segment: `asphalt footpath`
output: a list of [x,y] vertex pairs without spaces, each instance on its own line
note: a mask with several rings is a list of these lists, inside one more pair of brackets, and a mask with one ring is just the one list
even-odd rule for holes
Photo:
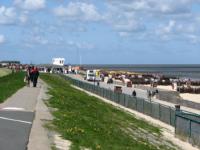
[[0,150],[26,150],[30,132],[35,113],[33,112],[14,111],[0,111]]
[[35,117],[35,109],[37,101],[38,96],[40,92],[41,87],[39,83],[37,88],[29,87],[25,87],[21,89],[5,101],[4,103],[0,104],[0,150],[25,150],[27,149],[27,145],[29,141],[29,137],[34,119]]

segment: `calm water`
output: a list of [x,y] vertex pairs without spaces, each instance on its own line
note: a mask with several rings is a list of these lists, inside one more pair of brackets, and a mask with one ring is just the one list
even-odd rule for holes
[[149,73],[158,73],[166,75],[181,77],[184,77],[196,79],[200,79],[200,64],[196,65],[84,65],[82,66],[86,69],[98,69],[115,70],[119,70],[136,72]]

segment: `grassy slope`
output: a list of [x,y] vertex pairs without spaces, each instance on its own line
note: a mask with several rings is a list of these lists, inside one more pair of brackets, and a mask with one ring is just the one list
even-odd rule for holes
[[[73,143],[72,149],[79,149],[81,146],[93,149],[113,150],[123,150],[127,149],[140,150],[165,149],[172,149],[167,146],[161,141],[159,142],[161,136],[159,128],[153,126],[142,120],[139,120],[133,117],[133,115],[128,114],[115,108],[110,105],[103,102],[94,97],[90,96],[71,87],[68,82],[61,78],[57,76],[44,74],[40,77],[51,86],[49,93],[52,96],[49,102],[50,106],[58,109],[53,114],[55,118],[52,123],[54,129],[60,133],[64,138],[72,141]],[[158,141],[158,146],[149,141]],[[147,141],[148,136],[154,139]]]
[[4,68],[0,68],[0,77],[2,77],[11,73],[11,70],[9,69]]
[[20,72],[18,73],[10,74],[6,76],[0,77],[0,103],[7,99],[9,97],[13,94],[19,89],[23,87],[26,84],[23,81],[24,77],[24,73]]

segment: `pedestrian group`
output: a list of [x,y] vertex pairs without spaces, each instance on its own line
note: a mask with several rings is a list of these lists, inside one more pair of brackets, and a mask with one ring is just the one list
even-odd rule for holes
[[28,66],[26,71],[26,75],[24,81],[26,82],[27,86],[30,86],[30,83],[34,84],[33,85],[33,87],[37,87],[37,83],[39,75],[39,72],[37,67],[34,66],[30,67],[32,66]]

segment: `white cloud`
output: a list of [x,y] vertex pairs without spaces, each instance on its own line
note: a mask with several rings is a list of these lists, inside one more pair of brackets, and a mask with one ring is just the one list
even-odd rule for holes
[[198,33],[199,31],[199,25],[195,24],[191,23],[193,24],[189,24],[185,23],[187,24],[180,24],[176,26],[176,29],[177,33],[182,33],[191,35],[190,34]]
[[0,44],[1,44],[5,43],[5,36],[0,34]]
[[23,24],[25,24],[28,20],[28,13],[29,15],[28,11],[24,11],[20,14],[19,19],[19,21]]
[[39,44],[44,45],[48,44],[49,41],[43,37],[41,36],[35,36],[35,38],[34,36],[32,40],[34,40],[32,42]]
[[173,20],[170,20],[167,25],[162,26],[156,30],[156,33],[162,36],[164,36],[173,32],[174,28],[176,24],[177,23]]
[[145,27],[141,21],[141,18],[137,16],[138,15],[134,12],[129,12],[122,10],[121,10],[114,6],[109,5],[108,8],[109,11],[104,15],[104,21],[111,25],[114,30],[118,32],[120,36],[127,36],[134,32],[143,31],[145,30]]
[[140,31],[145,28],[143,28],[143,27],[138,21],[134,20],[129,20],[127,19],[126,21],[122,22],[118,21],[120,22],[117,22],[113,23],[113,26],[115,30],[123,32],[131,32]]
[[[176,1],[172,0],[117,0],[106,0],[107,11],[105,16],[105,20],[111,25],[114,30],[118,32],[120,36],[124,37],[125,36],[132,36],[136,35],[135,32],[137,32],[137,38],[141,35],[148,35],[148,37],[153,39],[155,38],[171,40],[172,39],[184,39],[182,37],[189,38],[183,35],[187,35],[200,34],[199,24],[200,26],[199,12],[193,9],[194,4],[199,7],[200,1],[198,0],[180,0]],[[167,23],[166,20],[170,20]],[[146,36],[142,39],[146,39]],[[194,39],[194,36],[190,36]]]
[[164,39],[169,39],[171,36],[171,38],[175,37],[180,39],[184,38],[191,39],[189,40],[193,42],[198,40],[195,40],[200,38],[194,34],[200,34],[200,31],[198,27],[199,25],[197,23],[193,22],[184,22],[179,20],[179,22],[174,20],[170,20],[166,25],[161,25],[157,28],[155,30],[156,35],[157,35]]
[[126,37],[130,35],[128,32],[119,32],[119,35],[122,37]]
[[91,50],[89,49],[94,49],[95,46],[93,44],[85,42],[77,42],[69,40],[68,42],[67,40],[67,45],[77,48],[82,49],[88,49]]
[[16,13],[14,8],[10,7],[6,8],[8,7],[2,6],[0,8],[0,24],[11,24],[15,23],[16,19]]
[[23,23],[23,24],[27,22],[28,18],[28,11],[19,11],[15,8],[14,7],[10,7],[0,6],[0,25],[16,25],[22,23]]
[[49,40],[43,35],[39,34],[36,34],[32,32],[31,31],[28,35],[27,33],[26,39],[25,37],[23,41],[24,45],[28,46],[27,45],[31,46],[40,45],[45,45],[49,44]]
[[[147,11],[151,11],[156,13],[171,14],[176,14],[189,13],[190,11],[190,9],[191,5],[190,5],[192,1],[190,0],[181,0],[177,1],[171,0],[158,1],[154,0],[153,1],[149,0],[148,2],[149,10]],[[151,7],[149,6],[155,6],[153,7],[149,8]]]
[[192,5],[195,1],[193,0],[180,0],[176,1],[172,0],[135,0],[126,0],[126,3],[125,0],[108,0],[108,5],[111,5],[117,7],[121,10],[132,11],[139,11],[155,13],[172,14],[187,13],[189,12]]
[[183,34],[184,37],[192,43],[196,44],[199,43],[200,43],[200,35],[190,34]]
[[26,10],[37,10],[45,8],[46,2],[46,0],[14,0],[14,4],[19,7]]
[[54,9],[54,13],[56,16],[63,17],[69,20],[73,20],[90,21],[96,21],[101,20],[101,16],[98,12],[96,7],[92,4],[85,3],[81,2],[71,2],[65,7],[62,5]]

